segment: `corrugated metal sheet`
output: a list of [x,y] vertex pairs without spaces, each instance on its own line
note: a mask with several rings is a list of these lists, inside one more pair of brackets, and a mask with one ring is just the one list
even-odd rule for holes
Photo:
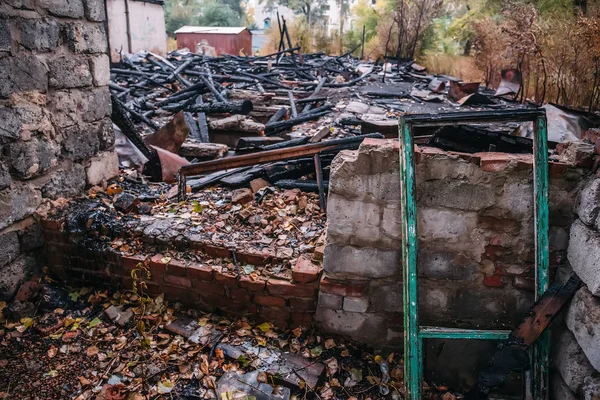
[[205,33],[226,34],[238,34],[247,29],[244,27],[216,27],[194,26],[183,26],[174,32],[175,34],[182,33]]
[[204,41],[210,46],[215,48],[216,55],[225,54],[239,55],[241,49],[247,55],[252,55],[252,34],[246,29],[245,29],[237,34],[207,33],[176,33],[177,43],[177,48],[188,48],[190,51],[195,52],[198,44]]

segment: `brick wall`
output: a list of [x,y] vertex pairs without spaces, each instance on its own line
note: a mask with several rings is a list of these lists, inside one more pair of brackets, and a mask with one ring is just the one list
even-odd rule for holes
[[[532,305],[534,260],[532,156],[494,153],[454,154],[423,146],[416,153],[418,211],[420,316],[422,325],[474,328],[511,328]],[[402,341],[402,286],[399,155],[397,142],[366,139],[358,150],[341,152],[334,160],[331,172],[324,268],[316,317],[322,329],[345,334],[367,343],[400,345]],[[562,164],[550,163],[550,250],[552,271],[565,260],[568,241],[568,229],[574,217],[572,212],[583,171]]]
[[[129,290],[143,282],[144,292],[152,296],[163,293],[168,300],[175,301],[207,311],[218,311],[230,315],[240,315],[249,314],[282,327],[311,326],[313,322],[316,306],[318,283],[321,272],[320,265],[301,255],[292,268],[291,279],[276,277],[267,278],[250,276],[233,268],[226,269],[216,265],[230,265],[231,249],[224,247],[193,242],[188,243],[186,248],[176,241],[146,246],[144,251],[128,254],[115,249],[109,243],[80,232],[70,232],[63,218],[42,220],[50,274],[57,279],[61,279],[71,285],[91,283]],[[236,259],[239,264],[258,267],[273,261],[270,257],[236,251]],[[136,240],[147,241],[147,237],[136,236]],[[214,263],[218,257],[226,260],[221,263]],[[193,252],[193,260],[188,256]]]
[[80,194],[87,184],[97,184],[110,175],[117,172],[117,158],[113,150],[114,135],[109,117],[110,112],[108,44],[106,36],[104,2],[100,0],[7,0],[0,4],[0,248],[5,256],[0,259],[0,300],[9,299],[20,285],[39,265],[43,240],[36,216],[44,210],[47,201]]

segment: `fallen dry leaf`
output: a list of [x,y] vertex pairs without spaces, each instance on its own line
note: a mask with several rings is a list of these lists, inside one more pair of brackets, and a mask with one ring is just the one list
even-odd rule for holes
[[95,346],[89,346],[86,351],[86,355],[91,357],[99,353],[99,349]]
[[58,351],[58,349],[54,346],[53,345],[48,349],[47,354],[49,358],[54,358],[56,355]]

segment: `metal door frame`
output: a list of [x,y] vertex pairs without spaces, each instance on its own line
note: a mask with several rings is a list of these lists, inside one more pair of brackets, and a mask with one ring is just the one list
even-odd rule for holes
[[[422,348],[424,339],[436,338],[455,339],[504,340],[508,338],[510,331],[479,330],[419,326],[418,309],[417,258],[418,248],[415,159],[412,129],[417,126],[438,126],[488,122],[523,122],[532,121],[534,125],[534,165],[533,172],[534,194],[535,266],[535,299],[540,298],[549,286],[549,257],[548,230],[549,226],[548,197],[548,166],[546,113],[544,109],[519,109],[475,112],[457,112],[437,114],[409,114],[401,116],[399,133],[402,224],[402,243],[404,322],[404,372],[406,391],[406,400],[420,400],[422,396],[423,366]],[[535,344],[531,353],[532,367],[530,381],[526,395],[528,399],[546,400],[548,396],[548,335],[545,331]]]

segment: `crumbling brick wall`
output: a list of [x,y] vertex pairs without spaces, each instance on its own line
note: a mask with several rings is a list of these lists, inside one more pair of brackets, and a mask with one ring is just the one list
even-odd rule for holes
[[[473,328],[512,328],[533,303],[534,246],[533,217],[532,156],[494,153],[454,154],[422,146],[416,154],[419,251],[418,259],[421,325]],[[324,330],[347,334],[355,339],[377,344],[402,344],[402,285],[399,154],[398,142],[366,139],[358,151],[342,151],[333,162],[330,183],[327,236],[324,258],[324,274],[321,283],[316,319]],[[550,249],[552,270],[564,260],[568,242],[568,230],[573,218],[573,203],[584,172],[562,164],[550,163]]]
[[104,4],[103,0],[7,0],[0,4],[0,250],[0,300],[12,297],[19,286],[41,263],[40,255],[43,238],[36,218],[48,201],[81,194],[87,184],[97,184],[118,171],[116,154],[113,150],[114,136],[109,116],[111,107],[108,83],[110,78]]

